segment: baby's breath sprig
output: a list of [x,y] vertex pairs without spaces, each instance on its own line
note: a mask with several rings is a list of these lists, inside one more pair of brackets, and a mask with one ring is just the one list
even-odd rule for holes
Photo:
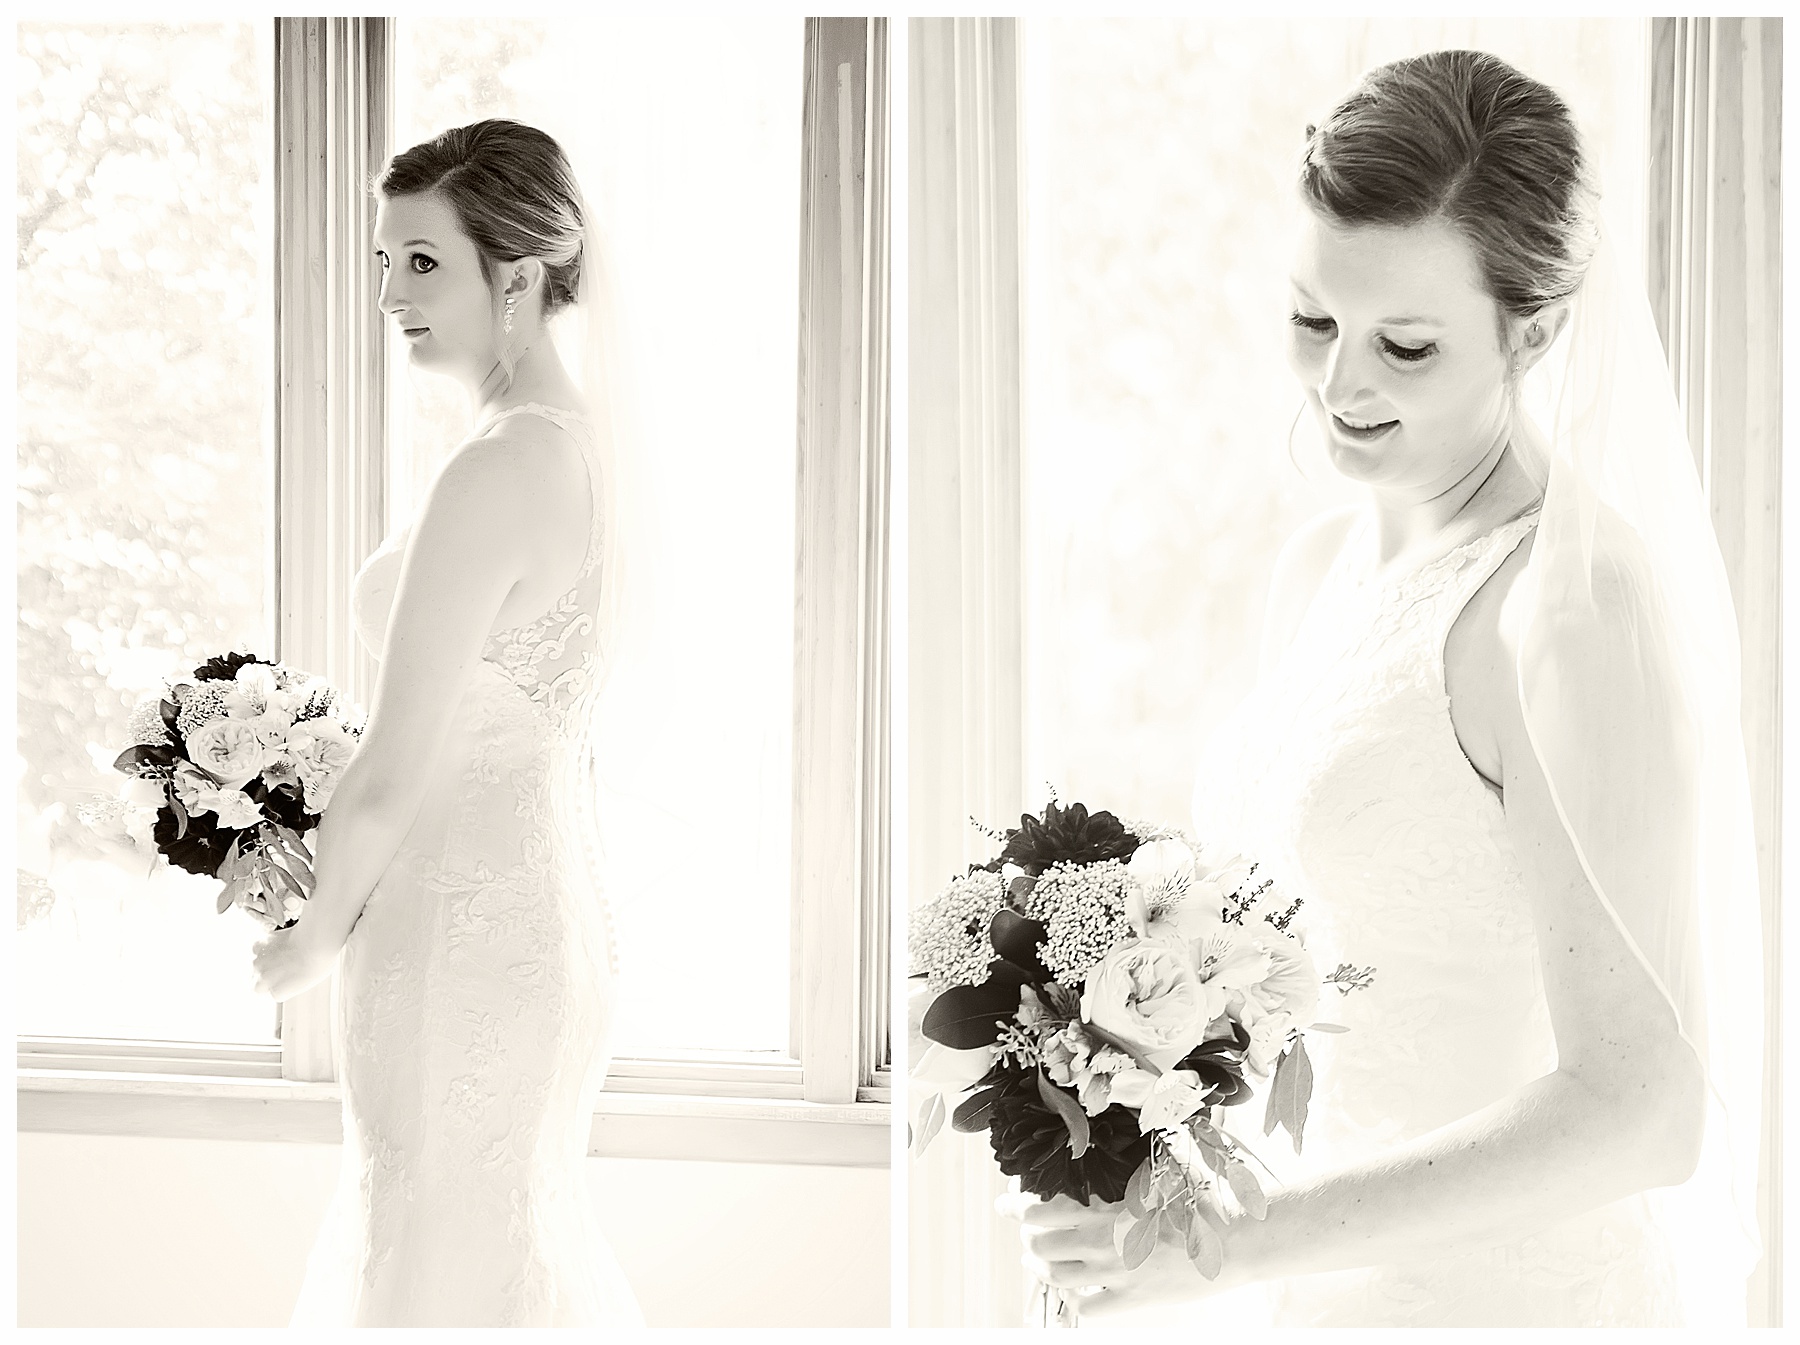
[[909,922],[909,947],[915,974],[927,976],[935,994],[954,986],[979,984],[987,977],[987,967],[996,955],[988,931],[994,915],[1006,904],[1004,883],[999,873],[977,870],[951,881],[935,899],[914,911]]
[[1124,861],[1114,859],[1086,865],[1054,865],[1043,874],[1027,899],[1027,915],[1046,924],[1047,937],[1039,952],[1044,965],[1066,984],[1079,983],[1107,952],[1132,935],[1125,902],[1129,879]]
[[1375,967],[1359,968],[1345,962],[1324,978],[1324,984],[1337,986],[1341,994],[1347,996],[1353,990],[1370,988],[1375,971]]
[[1036,1068],[1042,1062],[1042,1053],[1037,1033],[1016,1022],[1008,1022],[1003,1025],[995,1044],[998,1057],[1003,1060],[1011,1058],[1020,1069]]

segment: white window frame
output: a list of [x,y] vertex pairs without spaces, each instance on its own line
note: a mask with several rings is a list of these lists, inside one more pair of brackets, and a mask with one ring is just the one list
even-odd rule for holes
[[[786,1053],[692,1051],[616,1059],[594,1117],[591,1154],[884,1167],[889,1163],[888,716],[888,294],[887,29],[885,19],[807,19],[805,33],[797,459],[791,1043]],[[374,684],[374,661],[359,648],[350,619],[350,586],[363,559],[378,546],[387,526],[386,329],[374,308],[371,178],[392,148],[394,19],[276,18],[275,22],[276,656],[322,671],[366,705]],[[283,1006],[281,1044],[267,1047],[84,1038],[21,1038],[19,1050],[19,1129],[30,1131],[338,1142],[341,1098],[332,1057],[329,982]]]
[[[1021,811],[1025,666],[1022,634],[1006,616],[1023,609],[1021,502],[1022,343],[1019,86],[1021,35],[1014,19],[912,19],[909,34],[910,210],[909,351],[908,901],[928,901],[935,882],[982,854],[963,818],[999,819]],[[1766,1261],[1749,1285],[1751,1325],[1782,1322],[1782,949],[1780,824],[1783,814],[1781,412],[1781,19],[1648,19],[1650,180],[1646,218],[1650,294],[1671,359],[1744,632],[1744,710],[1763,888],[1765,977],[1770,993],[1761,1219]],[[991,1212],[998,1179],[985,1145],[946,1131],[909,1168],[911,1321],[932,1326],[1016,1325],[1023,1300],[1015,1234]],[[916,1051],[922,997],[915,996],[909,1046]]]
[[1782,337],[1781,108],[1783,21],[1779,18],[1662,18],[1650,20],[1646,279],[1730,581],[1742,639],[1743,717],[1762,890],[1766,1013],[1763,1147],[1758,1211],[1766,1255],[1749,1285],[1749,1325],[1779,1325],[1784,1312],[1782,1111],[1784,990],[1782,985],[1781,830],[1783,783],[1782,644]]

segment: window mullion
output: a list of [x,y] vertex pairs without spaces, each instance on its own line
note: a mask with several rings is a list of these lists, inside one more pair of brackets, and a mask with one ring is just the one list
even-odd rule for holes
[[[371,248],[374,204],[367,185],[389,151],[392,121],[392,20],[383,18],[279,18],[275,21],[275,397],[277,658],[326,677],[364,705],[373,691],[373,661],[356,643],[350,589],[361,562],[379,543],[386,526],[385,332],[374,303],[378,279]],[[327,983],[282,1006],[283,1077],[316,1081],[335,1078],[330,1042],[331,986]]]
[[1781,800],[1782,718],[1780,694],[1781,528],[1781,265],[1780,154],[1782,25],[1780,19],[1668,18],[1651,20],[1648,289],[1678,391],[1736,608],[1742,641],[1742,714],[1762,891],[1765,1022],[1764,1137],[1759,1202],[1765,1257],[1750,1284],[1749,1324],[1779,1324],[1782,1312],[1782,1217]]
[[886,877],[886,733],[885,624],[888,436],[886,310],[885,20],[808,19],[806,29],[801,228],[801,304],[797,454],[794,838],[792,1022],[808,1101],[852,1102],[868,1068],[862,998],[880,973],[867,965],[880,941],[865,928],[878,914]]

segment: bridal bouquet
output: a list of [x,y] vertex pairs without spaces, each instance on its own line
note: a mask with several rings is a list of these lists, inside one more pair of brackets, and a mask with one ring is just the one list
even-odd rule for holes
[[311,856],[301,836],[319,822],[363,732],[363,714],[325,680],[245,653],[231,653],[205,661],[188,678],[169,681],[162,696],[140,703],[129,720],[133,743],[112,765],[132,779],[115,803],[86,810],[90,825],[119,827],[132,836],[145,835],[166,860],[194,873],[223,880],[218,913],[235,903],[274,929],[294,925],[312,886]]
[[[1222,1110],[1252,1101],[1252,1077],[1266,1081],[1263,1132],[1284,1128],[1299,1153],[1313,1082],[1303,1034],[1344,1029],[1315,1022],[1323,982],[1293,924],[1300,902],[1282,907],[1254,864],[1238,857],[1209,865],[1184,833],[1055,803],[994,838],[1005,842],[1000,856],[956,879],[911,918],[913,974],[927,978],[934,995],[921,1025],[929,1046],[912,1073],[925,1093],[915,1127],[914,1152],[922,1151],[944,1122],[945,1094],[964,1095],[950,1117],[955,1130],[986,1133],[1001,1170],[1041,1197],[1123,1202],[1132,1219],[1123,1244],[1123,1260],[1133,1269],[1148,1257],[1165,1228],[1181,1237],[1199,1274],[1217,1277],[1223,1250],[1199,1203],[1221,1183],[1253,1218],[1266,1212],[1265,1195],[1239,1144],[1222,1130]],[[1344,987],[1367,984],[1369,973],[1345,965],[1326,980]],[[1056,1317],[1073,1318],[1074,1301],[1042,1288]]]

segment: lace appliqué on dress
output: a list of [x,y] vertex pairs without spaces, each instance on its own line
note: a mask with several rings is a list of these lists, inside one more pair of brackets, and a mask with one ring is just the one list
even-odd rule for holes
[[[1225,838],[1260,860],[1291,897],[1302,897],[1309,944],[1321,967],[1344,961],[1377,969],[1371,988],[1327,999],[1320,1015],[1351,1030],[1309,1039],[1316,1079],[1304,1157],[1243,1135],[1285,1182],[1363,1161],[1477,1110],[1555,1068],[1556,1054],[1529,903],[1499,798],[1478,776],[1456,737],[1444,675],[1444,645],[1458,614],[1537,521],[1528,514],[1403,576],[1378,576],[1366,518],[1351,532],[1286,652],[1205,754],[1196,791],[1195,831]],[[1502,1247],[1423,1262],[1299,1278],[1266,1287],[1277,1325],[1638,1324],[1678,1320],[1666,1245],[1639,1196]]]

